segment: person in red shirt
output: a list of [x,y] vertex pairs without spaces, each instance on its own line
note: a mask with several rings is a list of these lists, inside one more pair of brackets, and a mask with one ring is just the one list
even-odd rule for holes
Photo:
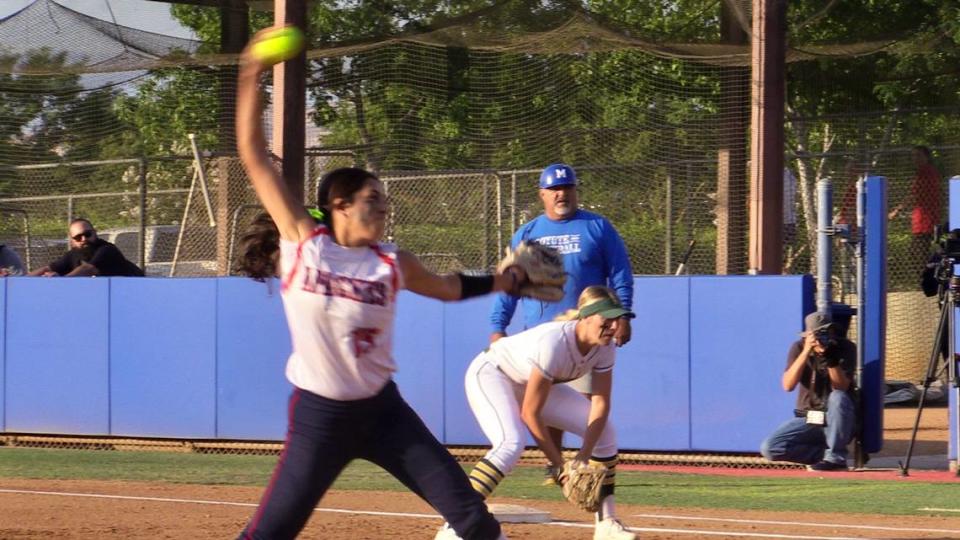
[[840,265],[840,277],[843,291],[856,291],[855,262],[853,244],[844,240],[855,238],[857,233],[857,184],[860,177],[866,174],[868,168],[866,164],[860,163],[852,156],[848,156],[845,161],[842,176],[834,186],[835,193],[839,193],[842,187],[843,192],[834,224],[840,227],[845,227],[850,236],[843,234],[836,237],[838,241],[835,245],[835,256]]
[[[841,224],[849,225],[852,234],[856,230],[856,207],[857,183],[859,179],[866,171],[867,167],[859,165],[854,158],[850,157],[845,162],[842,181],[846,184],[841,201],[836,223]],[[840,187],[835,185],[836,188]]]
[[[918,145],[913,148],[912,153],[913,160],[916,167],[916,174],[912,182],[910,196],[913,206],[911,217],[911,230],[913,238],[910,249],[911,259],[926,262],[933,236],[934,226],[940,223],[941,217],[941,177],[939,172],[932,163],[932,157],[931,150],[925,146]],[[894,218],[903,209],[903,202],[890,212],[890,219]]]

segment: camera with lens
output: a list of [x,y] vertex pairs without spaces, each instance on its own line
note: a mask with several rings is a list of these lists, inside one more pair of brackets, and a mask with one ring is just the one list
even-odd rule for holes
[[939,225],[934,228],[934,235],[939,238],[937,252],[930,258],[921,274],[921,288],[926,296],[930,297],[940,295],[942,301],[942,293],[949,288],[948,284],[953,276],[953,267],[960,258],[960,229],[954,229],[941,236],[941,230]]
[[940,247],[940,252],[944,258],[954,259],[955,260],[960,259],[960,229],[953,229],[943,236],[939,243]]
[[840,357],[839,343],[837,338],[831,333],[829,329],[823,329],[815,332],[814,337],[818,344],[823,348],[823,352],[819,355],[822,359],[827,367],[839,365]]
[[815,332],[814,336],[819,345],[828,351],[831,347],[835,347],[838,343],[837,339],[832,334],[828,329],[822,329]]

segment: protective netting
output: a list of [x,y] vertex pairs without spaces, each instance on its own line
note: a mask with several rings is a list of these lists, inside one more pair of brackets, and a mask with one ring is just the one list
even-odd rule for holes
[[[916,207],[937,208],[935,223],[946,224],[948,203],[947,178],[953,175],[950,171],[960,171],[960,146],[953,144],[926,144],[932,153],[938,182],[931,186],[918,181],[918,167],[914,161],[914,146],[923,141],[921,133],[934,140],[949,141],[947,133],[936,128],[956,129],[955,124],[944,119],[957,114],[958,109],[912,110],[788,119],[791,151],[785,163],[797,179],[795,199],[796,238],[785,246],[785,271],[792,273],[814,273],[816,268],[816,231],[816,181],[827,178],[833,183],[834,221],[856,231],[856,179],[865,173],[887,177],[888,182],[887,267],[888,280],[886,350],[886,380],[922,381],[933,349],[939,310],[937,298],[926,297],[920,287],[921,273],[930,257],[937,249],[937,237],[915,235],[912,217]],[[855,252],[846,235],[838,234],[834,241],[832,288],[834,299],[852,306],[857,304]],[[855,319],[849,333],[856,335]]]
[[118,25],[83,14],[57,2],[42,0],[31,3],[21,10],[0,21],[0,34],[3,38],[0,47],[0,71],[40,74],[55,76],[65,73],[83,74],[100,73],[95,79],[109,79],[111,74],[128,74],[163,65],[179,65],[181,60],[198,52],[201,42],[169,36]]
[[[556,9],[531,18],[522,3],[508,3],[506,16],[492,8],[423,25],[413,20],[401,31],[386,30],[359,40],[347,30],[368,20],[343,18],[344,34],[316,38],[309,55],[305,201],[313,202],[318,177],[334,167],[357,164],[380,172],[392,201],[386,235],[439,271],[490,269],[517,226],[541,213],[535,182],[543,165],[561,160],[574,166],[581,180],[581,206],[609,217],[626,241],[635,274],[673,273],[690,241],[696,242],[686,268],[695,274],[742,273],[747,270],[749,104],[749,44],[720,43],[713,34],[689,30],[722,4],[749,35],[750,1],[680,2],[685,20],[662,35],[580,9]],[[50,0],[39,0],[0,22],[0,238],[37,268],[66,250],[66,224],[71,217],[84,216],[150,275],[200,276],[232,274],[237,236],[260,209],[233,151],[235,55],[215,54],[215,45],[136,30],[86,16]],[[847,69],[904,58],[919,63],[943,62],[944,33],[899,31],[900,40],[879,33],[853,43],[826,42],[810,36],[844,4],[832,1],[790,20],[786,165],[799,180],[787,195],[785,272],[813,272],[815,181],[833,177],[838,214],[851,176],[843,171],[853,161],[891,179],[891,207],[909,195],[912,144],[929,144],[943,178],[960,170],[955,107],[929,107],[875,112],[882,102],[844,75]],[[920,255],[906,253],[912,240],[909,203],[890,224],[888,378],[919,380],[928,355],[937,308],[917,290]],[[834,291],[838,300],[855,303],[850,256],[838,245]],[[946,61],[941,72],[911,95],[958,87],[956,70]],[[657,20],[651,4],[636,6],[638,19]],[[843,114],[818,114],[838,107],[829,99],[842,99]],[[194,135],[201,159],[195,161],[189,135]],[[849,93],[829,94],[837,85],[850,85]],[[893,81],[871,82],[888,93]]]
[[[371,33],[358,40],[355,36],[323,36],[323,46],[308,51],[308,59],[354,56],[401,42],[440,47],[468,48],[474,51],[531,54],[574,54],[631,50],[640,50],[660,58],[689,59],[702,63],[727,66],[750,66],[749,45],[717,43],[713,40],[696,39],[691,42],[647,36],[631,30],[609,16],[586,11],[574,3],[562,4],[540,15],[533,15],[535,7],[518,3],[528,19],[521,23],[509,20],[509,11],[492,16],[489,8],[451,18],[438,17],[435,23],[420,24],[412,22],[402,29],[391,29],[389,24],[371,26]],[[117,73],[156,69],[166,67],[228,65],[236,63],[235,55],[214,53],[215,49],[196,40],[167,36],[116,24],[83,14],[52,0],[36,0],[21,11],[0,21],[0,32],[13,39],[4,40],[0,65],[4,71],[28,74],[97,73]],[[786,52],[788,62],[836,57],[843,58],[894,50],[934,50],[938,40],[908,40],[889,38],[847,43],[791,43]],[[750,34],[750,3],[739,0],[725,0],[738,24]],[[825,13],[821,11],[795,24],[799,28],[811,23]],[[388,7],[374,17],[394,16]],[[43,49],[56,54],[50,56],[34,56]],[[342,42],[331,44],[331,39],[344,38]],[[717,8],[719,2],[708,7]]]

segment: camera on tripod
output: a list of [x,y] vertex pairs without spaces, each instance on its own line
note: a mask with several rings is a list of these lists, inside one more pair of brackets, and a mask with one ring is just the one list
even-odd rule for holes
[[940,252],[943,258],[955,259],[960,259],[960,229],[954,229],[943,235],[939,242]]
[[921,276],[921,288],[927,297],[939,296],[942,302],[944,294],[948,291],[955,293],[960,293],[960,280],[954,274],[954,265],[960,262],[960,229],[954,229],[945,234],[941,234],[940,225],[934,229],[935,237],[939,238],[937,252],[930,258]]
[[[917,415],[907,451],[905,462],[901,464],[901,475],[907,475],[919,424],[920,415],[926,401],[927,392],[934,381],[943,379],[945,384],[960,388],[960,381],[955,329],[957,322],[955,316],[956,309],[960,306],[960,276],[955,275],[955,267],[960,261],[960,229],[953,229],[938,241],[939,249],[930,259],[923,271],[921,285],[926,296],[938,296],[940,307],[940,314],[935,337],[919,400]],[[940,238],[940,227],[936,227],[934,233]]]

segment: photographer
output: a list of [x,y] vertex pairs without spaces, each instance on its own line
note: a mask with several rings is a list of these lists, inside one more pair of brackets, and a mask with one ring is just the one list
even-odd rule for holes
[[855,404],[852,396],[854,371],[856,364],[856,345],[838,333],[828,313],[817,312],[807,315],[802,339],[794,342],[789,351],[786,369],[782,377],[782,385],[785,391],[790,392],[799,385],[795,417],[782,425],[762,443],[761,454],[770,461],[788,461],[810,465],[809,470],[822,471],[846,470],[847,446],[853,438],[856,420]]

